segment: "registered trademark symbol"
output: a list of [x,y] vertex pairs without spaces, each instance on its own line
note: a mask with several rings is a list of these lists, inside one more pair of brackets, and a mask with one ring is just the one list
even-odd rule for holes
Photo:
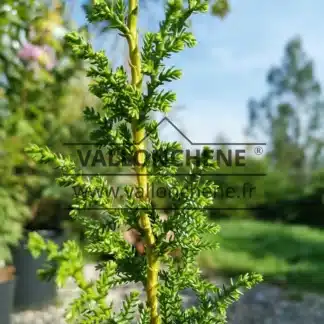
[[256,146],[254,149],[255,154],[260,155],[263,153],[263,148],[260,146]]

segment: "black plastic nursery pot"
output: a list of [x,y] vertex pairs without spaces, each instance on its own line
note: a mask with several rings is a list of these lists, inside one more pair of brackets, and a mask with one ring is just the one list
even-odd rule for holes
[[[54,280],[48,281],[42,281],[37,274],[38,269],[44,268],[44,264],[46,261],[46,254],[44,253],[38,258],[34,259],[27,247],[29,231],[26,231],[25,235],[18,246],[12,251],[14,264],[16,271],[16,278],[14,302],[14,307],[19,310],[40,308],[51,303],[56,299],[57,293],[57,289]],[[56,230],[37,230],[36,232],[40,234],[45,240],[50,240],[61,246],[64,240],[64,232]]]
[[0,324],[11,324],[11,316],[13,309],[14,296],[15,284],[14,267],[8,266],[0,269]]

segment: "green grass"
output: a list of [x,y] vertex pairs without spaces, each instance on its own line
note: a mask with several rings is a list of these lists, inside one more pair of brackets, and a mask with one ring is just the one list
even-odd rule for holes
[[317,230],[302,226],[285,225],[276,223],[267,223],[248,220],[229,220],[219,222],[221,229],[220,233],[214,237],[210,237],[211,240],[216,240],[220,245],[219,249],[212,252],[204,253],[201,258],[202,265],[212,272],[216,272],[230,276],[234,276],[248,272],[257,272],[262,274],[266,282],[279,282],[287,284],[288,286],[310,291],[317,291],[324,292],[324,230]]

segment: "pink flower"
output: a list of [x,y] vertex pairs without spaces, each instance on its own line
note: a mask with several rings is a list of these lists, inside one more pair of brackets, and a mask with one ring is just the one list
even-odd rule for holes
[[46,45],[42,46],[43,47],[35,45],[34,45],[30,43],[26,43],[23,48],[19,51],[18,56],[22,59],[28,61],[32,61],[37,63],[41,63],[47,70],[51,70],[55,67],[56,63],[56,59],[54,50],[50,47]]
[[28,43],[26,43],[22,49],[18,52],[18,55],[21,59],[26,60],[38,60],[40,56],[41,56],[43,51],[41,47],[40,46],[36,46],[32,44]]

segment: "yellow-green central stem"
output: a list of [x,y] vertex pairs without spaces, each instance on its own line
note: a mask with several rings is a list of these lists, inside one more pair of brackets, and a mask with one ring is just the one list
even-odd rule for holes
[[[146,289],[147,297],[147,304],[150,309],[151,317],[151,324],[160,324],[161,322],[158,310],[158,303],[157,292],[158,284],[159,262],[158,258],[154,250],[155,244],[155,238],[153,234],[149,217],[145,211],[142,211],[140,217],[140,225],[145,234],[146,254],[148,264]],[[141,62],[138,41],[137,22],[138,24],[138,0],[129,0],[129,11],[128,24],[129,34],[127,38],[129,48],[129,52],[131,73],[131,81],[133,86],[137,87],[138,90],[142,91],[142,83]],[[148,199],[148,183],[147,168],[143,164],[145,157],[144,153],[137,154],[139,165],[135,166],[138,185],[144,192],[143,199]],[[144,140],[145,136],[145,129],[139,126],[139,120],[134,119],[132,125],[133,136],[136,148],[137,151],[144,152],[145,148],[145,144]]]

